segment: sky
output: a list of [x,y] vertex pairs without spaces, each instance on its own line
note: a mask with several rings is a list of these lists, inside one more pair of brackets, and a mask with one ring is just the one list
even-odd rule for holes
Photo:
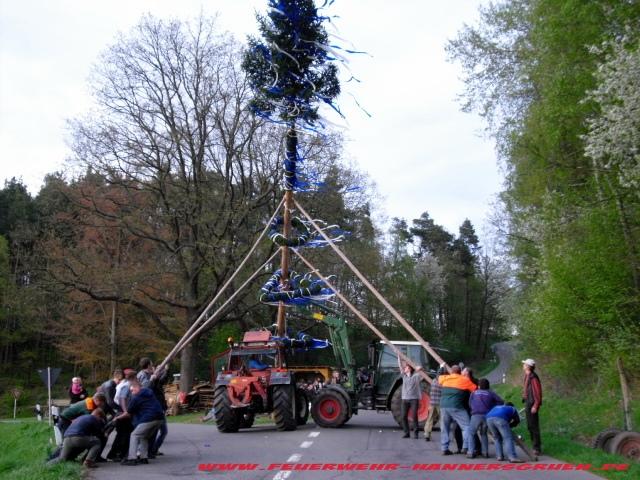
[[[492,141],[483,132],[484,124],[477,115],[462,113],[457,97],[463,90],[460,65],[447,62],[444,46],[466,23],[475,24],[479,7],[485,0],[336,0],[326,13],[336,16],[330,30],[369,55],[350,55],[349,69],[362,83],[349,83],[346,89],[371,116],[364,114],[349,94],[341,95],[337,102],[347,119],[343,131],[346,137],[345,156],[375,181],[379,208],[383,216],[404,218],[410,221],[427,211],[436,222],[455,233],[465,218],[469,218],[480,232],[502,182]],[[219,28],[231,32],[239,41],[256,32],[255,11],[265,11],[267,0],[0,0],[0,182],[13,177],[22,179],[32,194],[37,194],[46,173],[65,169],[65,161],[70,155],[66,121],[88,111],[92,104],[88,86],[89,74],[100,53],[114,42],[118,33],[129,31],[146,12],[160,18],[192,19],[201,13],[218,16]]]

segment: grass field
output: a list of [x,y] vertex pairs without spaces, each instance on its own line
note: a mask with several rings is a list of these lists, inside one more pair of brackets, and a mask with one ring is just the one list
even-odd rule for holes
[[82,468],[78,462],[65,462],[48,468],[45,463],[50,447],[49,439],[52,435],[52,430],[46,422],[38,422],[30,419],[13,422],[9,421],[0,421],[0,479],[23,480],[80,480]]
[[[620,393],[613,391],[609,392],[601,390],[575,392],[569,395],[560,395],[546,389],[544,393],[543,405],[540,412],[543,454],[574,464],[590,464],[599,467],[605,464],[630,464],[629,470],[623,472],[615,471],[592,472],[606,478],[618,480],[636,480],[640,478],[640,465],[620,456],[608,454],[601,450],[590,448],[591,440],[601,431],[610,427],[622,427],[622,410],[617,399]],[[494,390],[507,401],[511,401],[518,409],[522,408],[520,386],[498,385]],[[640,425],[640,402],[636,401],[632,406],[634,414],[634,425]],[[514,430],[530,444],[525,421]]]

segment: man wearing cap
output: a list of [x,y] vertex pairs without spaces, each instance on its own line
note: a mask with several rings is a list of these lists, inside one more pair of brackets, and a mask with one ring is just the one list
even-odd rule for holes
[[522,398],[525,406],[527,425],[532,441],[534,453],[537,456],[541,454],[541,443],[539,421],[539,410],[542,403],[542,391],[540,379],[535,372],[535,361],[529,358],[522,361],[524,373]]
[[58,427],[63,435],[73,420],[81,416],[82,415],[91,414],[95,409],[104,407],[106,399],[104,393],[96,393],[91,397],[87,398],[83,401],[73,404],[62,411],[59,417],[59,422]]

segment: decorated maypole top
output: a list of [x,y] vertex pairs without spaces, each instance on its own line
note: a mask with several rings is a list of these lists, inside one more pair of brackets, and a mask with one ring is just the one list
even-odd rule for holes
[[[291,212],[293,208],[293,193],[300,184],[296,169],[300,158],[298,154],[298,129],[315,131],[318,126],[318,107],[322,102],[334,107],[332,101],[340,92],[337,67],[331,62],[334,58],[329,55],[332,49],[328,42],[328,35],[322,24],[330,18],[320,15],[313,0],[268,0],[269,9],[266,15],[257,15],[261,39],[249,38],[249,45],[243,61],[243,66],[254,93],[250,106],[255,115],[287,127],[286,136],[284,170],[284,214],[282,219],[281,250],[281,267],[277,275],[281,292],[289,291],[289,248],[297,242],[291,236]],[[285,303],[279,300],[277,335],[285,336]],[[321,8],[333,2],[326,0]]]

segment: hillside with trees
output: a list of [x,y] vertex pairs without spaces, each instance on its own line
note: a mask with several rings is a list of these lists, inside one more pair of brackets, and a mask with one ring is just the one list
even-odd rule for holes
[[639,250],[640,226],[638,186],[639,58],[639,2],[595,1],[513,0],[492,3],[482,9],[479,24],[464,27],[448,46],[449,56],[463,67],[466,90],[463,95],[465,109],[478,112],[486,119],[488,133],[494,137],[506,177],[494,223],[503,234],[505,248],[516,266],[511,317],[528,349],[546,357],[550,368],[560,377],[569,378],[577,371],[594,369],[605,376],[611,373],[619,356],[631,372],[640,366]]

